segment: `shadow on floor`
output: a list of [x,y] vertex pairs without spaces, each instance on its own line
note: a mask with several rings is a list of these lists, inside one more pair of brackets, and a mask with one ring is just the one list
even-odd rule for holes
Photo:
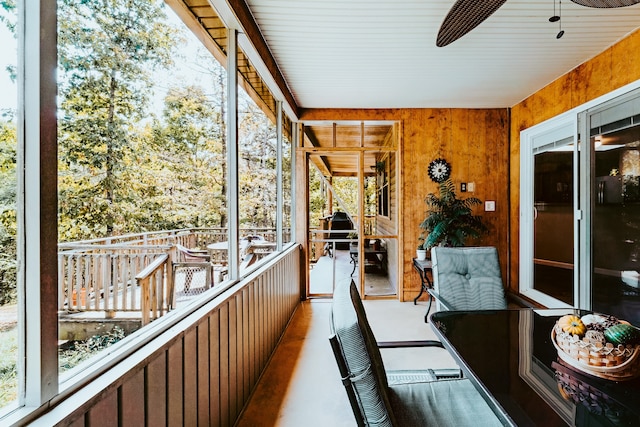
[[[297,309],[275,352],[237,424],[238,427],[274,426],[290,427],[340,426],[356,426],[355,420],[347,399],[328,339],[331,300],[315,300],[303,301]],[[400,302],[396,300],[364,300],[368,318],[377,340],[381,341],[435,339],[430,325],[424,323],[425,302]],[[400,349],[384,349],[382,355],[387,369],[451,368],[458,366],[444,349],[434,348]]]

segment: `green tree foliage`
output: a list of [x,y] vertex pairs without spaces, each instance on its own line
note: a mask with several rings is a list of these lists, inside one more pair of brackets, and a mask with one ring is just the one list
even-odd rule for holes
[[146,200],[145,212],[156,211],[165,215],[163,220],[157,219],[155,225],[167,228],[177,228],[220,225],[226,208],[226,196],[223,192],[226,173],[226,156],[221,111],[214,106],[202,88],[197,86],[188,86],[184,88],[172,88],[166,96],[162,121],[156,120],[153,127],[153,149],[157,153],[154,161],[160,173],[154,176],[154,181],[161,193],[160,198]]
[[137,185],[125,179],[124,171],[136,164],[138,159],[132,149],[137,127],[147,111],[148,99],[152,84],[151,73],[154,67],[165,67],[171,64],[172,38],[175,32],[164,20],[165,16],[161,4],[155,1],[86,0],[64,0],[59,3],[59,48],[61,109],[62,113],[59,122],[60,173],[59,192],[61,240],[69,240],[122,233],[121,224],[127,224],[136,211]]
[[[323,186],[320,173],[317,168],[311,167],[309,170],[308,184],[309,198],[309,205],[308,209],[309,213],[309,221],[311,228],[317,228],[319,225],[319,219],[327,214],[326,197],[325,193],[322,188]],[[322,238],[325,236],[318,236],[318,238]]]
[[[0,23],[3,23],[14,36],[15,38],[16,21],[17,23],[16,15],[17,7],[16,0],[0,0]],[[9,77],[14,81],[16,80],[16,69],[15,65],[8,65],[5,70],[9,73]]]
[[240,147],[239,170],[240,190],[240,225],[246,227],[260,227],[275,228],[276,222],[276,159],[277,139],[275,126],[259,109],[255,103],[245,97],[242,101],[242,112],[239,123]]
[[353,216],[358,216],[358,177],[334,177],[332,183],[335,193],[344,204],[342,207],[338,202],[337,198],[334,198],[334,211],[346,211]]
[[[17,191],[16,172],[16,157],[17,137],[14,116],[16,112],[9,110],[1,110],[0,115],[0,305],[15,302],[17,297],[16,288],[16,266],[17,262],[16,231],[16,195]],[[16,0],[0,0],[0,23],[4,24],[15,37],[16,21]],[[16,66],[9,64],[4,71],[14,83],[16,78]]]
[[0,14],[0,22],[6,25],[9,30],[13,33],[15,33],[16,23],[16,9],[17,7],[16,0],[0,0],[0,9],[4,12]]
[[13,302],[16,298],[16,261],[17,257],[16,246],[16,150],[17,143],[16,138],[16,129],[13,122],[0,119],[0,248],[3,248],[0,252],[0,305]]
[[[161,0],[59,0],[58,5],[59,88],[58,141],[59,241],[73,241],[136,232],[192,227],[227,226],[227,149],[225,117],[226,72],[208,52],[189,55],[189,50],[177,45],[184,37],[167,21]],[[276,227],[276,133],[274,125],[244,93],[240,101],[240,200],[241,224],[245,227]],[[0,244],[3,248],[0,258],[0,303],[15,299],[16,221],[16,130],[12,121],[0,119]],[[7,12],[15,8],[15,0],[0,0],[0,22],[13,23]],[[186,83],[172,61],[175,57],[183,68],[187,62],[194,63]],[[169,70],[168,84],[160,80],[156,71]],[[163,99],[154,96],[157,90],[167,91]],[[290,157],[283,167],[290,172]],[[203,76],[203,82],[195,81],[194,75]]]

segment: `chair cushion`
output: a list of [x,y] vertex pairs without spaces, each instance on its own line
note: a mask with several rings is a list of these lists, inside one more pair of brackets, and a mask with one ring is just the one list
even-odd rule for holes
[[496,248],[492,247],[473,247],[457,248],[437,247],[432,249],[432,257],[434,281],[434,288],[441,298],[454,310],[474,310],[503,309],[507,307]]
[[352,375],[351,379],[359,406],[367,424],[373,426],[394,426],[393,415],[386,409],[390,407],[387,392],[387,383],[385,370],[379,350],[372,332],[367,324],[366,317],[355,283],[348,284],[343,282],[338,284],[334,292],[331,321],[332,331],[339,341],[348,370]]
[[393,412],[395,415],[398,426],[424,426],[451,427],[478,426],[486,427],[502,425],[496,416],[468,379],[442,380],[434,382],[424,382],[390,385],[388,392]]

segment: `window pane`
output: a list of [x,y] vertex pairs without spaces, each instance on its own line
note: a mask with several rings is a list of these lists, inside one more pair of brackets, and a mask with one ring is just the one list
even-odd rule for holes
[[[571,145],[565,145],[550,151],[539,152],[534,157],[534,201],[535,205],[534,240],[534,289],[544,293],[568,304],[573,304],[574,299],[573,284],[574,263],[573,258],[573,217],[574,213],[573,196],[573,155]],[[560,240],[556,236],[564,236]]]
[[4,53],[0,57],[0,114],[0,319],[0,414],[16,404],[18,399],[18,378],[20,369],[17,364],[19,348],[18,329],[17,325],[18,317],[16,264],[16,196],[17,192],[16,169],[17,138],[16,127],[17,100],[16,67],[17,63],[16,14],[15,2],[0,2],[0,41]]
[[593,255],[592,292],[593,310],[614,315],[636,325],[640,324],[640,291],[640,209],[640,153],[638,149],[640,145],[640,125],[609,133],[599,134],[590,139],[595,155],[594,173],[595,177],[595,200],[593,212]]
[[[59,233],[60,339],[64,342],[59,351],[60,372],[66,372],[101,350],[115,343],[172,309],[179,309],[225,279],[227,230],[226,153],[224,114],[227,75],[222,67],[162,1],[124,3],[114,0],[91,2],[80,0],[60,0],[58,4],[59,92]],[[135,277],[156,259],[161,263],[149,277]],[[141,291],[147,288],[153,301],[145,305]]]
[[282,176],[283,182],[283,243],[287,243],[293,241],[293,230],[291,230],[292,222],[292,192],[292,146],[291,139],[288,134],[284,131],[283,136],[282,164],[283,170]]
[[239,158],[239,217],[241,245],[241,270],[253,266],[267,254],[273,252],[275,247],[276,233],[277,199],[276,195],[277,137],[275,124],[243,89],[239,87],[238,116]]

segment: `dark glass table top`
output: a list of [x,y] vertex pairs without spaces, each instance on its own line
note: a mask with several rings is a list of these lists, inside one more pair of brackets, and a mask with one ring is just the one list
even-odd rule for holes
[[[539,310],[524,309],[468,312],[438,312],[431,315],[431,325],[446,347],[457,360],[461,367],[505,425],[530,426],[640,426],[640,379],[618,382],[595,377],[565,365],[558,357],[550,335],[556,320],[564,314],[575,313],[580,316],[589,312],[568,309],[556,310]],[[570,394],[565,390],[576,390]]]

